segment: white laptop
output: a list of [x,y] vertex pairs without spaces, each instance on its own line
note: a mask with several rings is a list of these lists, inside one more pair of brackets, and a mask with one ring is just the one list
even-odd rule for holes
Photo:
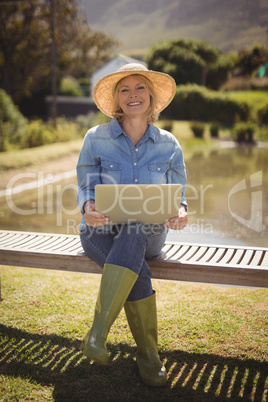
[[163,224],[171,218],[178,215],[180,205],[182,189],[182,185],[178,184],[144,184],[140,185],[134,184],[100,184],[95,186],[95,205],[96,211],[100,212],[110,218],[110,223],[115,224],[138,222],[150,224]]

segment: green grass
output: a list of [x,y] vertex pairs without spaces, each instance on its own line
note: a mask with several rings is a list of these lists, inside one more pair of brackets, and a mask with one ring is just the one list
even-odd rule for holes
[[[247,90],[243,91],[232,91],[228,92],[228,96],[237,101],[241,101],[246,102],[248,103],[251,109],[251,117],[254,121],[258,121],[258,116],[257,118],[258,110],[263,106],[267,105],[268,93],[267,91]],[[267,138],[267,133],[266,135],[266,140]]]
[[229,91],[227,95],[238,101],[246,101],[256,108],[260,107],[267,103],[267,91],[249,90],[247,90],[243,91]]
[[21,150],[14,151],[4,152],[0,154],[0,170],[3,170],[23,168],[35,165],[39,165],[46,162],[59,159],[59,158],[67,156],[73,153],[79,153],[82,143],[82,139],[73,141],[40,146],[35,148],[29,148]]
[[100,281],[100,276],[22,268],[2,267],[1,273],[2,285],[2,300],[0,304],[0,401],[134,401],[267,401],[268,391],[268,326],[267,317],[268,291],[260,289],[243,289],[155,280],[153,284],[157,294],[159,338],[159,351],[168,371],[168,383],[164,388],[156,389],[143,385],[138,376],[135,360],[136,347],[122,311],[112,328],[108,338],[110,361],[107,366],[100,366],[83,357],[79,349],[80,341],[92,322],[95,302]]

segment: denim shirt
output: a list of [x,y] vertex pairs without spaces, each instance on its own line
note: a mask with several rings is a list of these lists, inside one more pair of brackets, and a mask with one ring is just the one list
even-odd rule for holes
[[[110,123],[97,126],[90,129],[85,136],[78,161],[77,168],[78,194],[77,201],[82,214],[84,213],[83,206],[86,201],[95,199],[95,184],[155,184],[178,183],[183,185],[181,203],[188,207],[185,199],[186,173],[182,150],[176,138],[170,133],[164,130],[158,128],[151,124],[148,127],[144,135],[137,145],[135,146],[130,138],[123,130],[117,121],[114,118]],[[83,216],[81,223],[85,223]]]

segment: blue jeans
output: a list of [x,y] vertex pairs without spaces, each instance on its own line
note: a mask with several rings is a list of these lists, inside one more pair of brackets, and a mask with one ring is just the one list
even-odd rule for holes
[[139,275],[137,280],[130,293],[127,300],[132,301],[138,300],[149,296],[153,294],[151,279],[152,274],[146,260],[147,259],[153,260],[161,255],[161,250],[165,242],[167,230],[163,225],[146,225],[138,223],[136,224],[107,226],[96,228],[87,226],[80,231],[81,243],[86,255],[103,269],[104,263],[119,265],[130,269]]

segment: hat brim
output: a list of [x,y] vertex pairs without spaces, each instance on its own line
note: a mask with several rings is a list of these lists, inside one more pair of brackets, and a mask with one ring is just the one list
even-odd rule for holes
[[93,99],[99,110],[101,110],[106,116],[113,117],[112,113],[113,109],[113,89],[118,82],[122,79],[130,75],[140,75],[144,76],[150,80],[155,90],[157,97],[155,107],[155,112],[159,113],[168,106],[174,97],[176,92],[176,85],[175,81],[171,76],[167,74],[149,70],[148,71],[138,70],[133,70],[129,71],[124,71],[112,73],[107,75],[99,80],[96,84],[93,90]]

